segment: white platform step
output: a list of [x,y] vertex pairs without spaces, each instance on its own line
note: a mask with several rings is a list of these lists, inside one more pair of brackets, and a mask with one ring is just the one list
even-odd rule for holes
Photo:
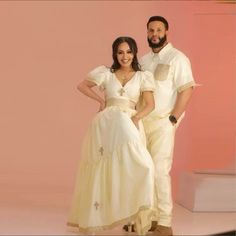
[[179,188],[177,196],[177,203],[192,211],[201,211],[210,212],[208,211],[217,212],[236,212],[236,173],[232,171],[197,171],[195,172],[186,172],[181,174],[179,184]]

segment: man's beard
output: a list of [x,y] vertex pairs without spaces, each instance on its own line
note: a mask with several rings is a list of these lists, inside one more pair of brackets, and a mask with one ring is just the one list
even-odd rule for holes
[[148,38],[147,38],[149,46],[149,47],[154,48],[161,48],[165,44],[167,40],[167,36],[165,34],[165,36],[161,38],[159,36],[159,42],[158,43],[154,43]]

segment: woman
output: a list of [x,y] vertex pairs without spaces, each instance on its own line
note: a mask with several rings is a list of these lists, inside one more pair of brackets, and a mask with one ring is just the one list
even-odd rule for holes
[[[134,221],[137,233],[141,235],[146,234],[151,225],[151,218],[153,211],[153,203],[154,173],[152,160],[145,146],[145,138],[141,120],[145,116],[151,112],[154,108],[154,100],[152,92],[155,86],[153,77],[151,73],[141,71],[137,59],[137,46],[135,41],[129,37],[119,37],[114,41],[112,46],[113,52],[113,64],[110,69],[104,66],[97,67],[88,74],[88,78],[83,81],[79,84],[78,88],[82,93],[99,102],[100,106],[100,112],[96,115],[91,124],[83,144],[82,153],[72,205],[68,223],[68,226],[78,227],[81,232],[90,233],[100,230],[110,229],[120,224],[126,223],[128,221]],[[146,105],[140,111],[136,112],[135,107],[141,95]],[[95,86],[99,86],[105,93],[105,100],[91,89]]]

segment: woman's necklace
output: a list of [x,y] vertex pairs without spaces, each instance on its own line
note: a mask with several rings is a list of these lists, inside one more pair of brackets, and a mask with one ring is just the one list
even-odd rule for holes
[[116,73],[116,77],[120,82],[122,86],[119,90],[118,92],[120,93],[120,96],[124,96],[122,95],[126,92],[125,90],[125,86],[128,82],[133,77],[135,73],[136,72],[132,70],[132,71],[123,72],[120,70],[119,69]]
[[119,79],[124,83],[132,78],[135,72],[136,71],[121,72],[120,70],[117,74],[118,79]]

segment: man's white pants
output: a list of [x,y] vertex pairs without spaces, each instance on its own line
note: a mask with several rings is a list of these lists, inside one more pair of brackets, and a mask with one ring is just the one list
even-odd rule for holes
[[155,196],[157,211],[157,218],[154,220],[157,220],[159,225],[171,227],[172,212],[173,202],[172,204],[171,181],[169,173],[171,169],[173,156],[174,142],[175,132],[177,125],[172,125],[169,120],[168,116],[163,118],[153,116],[144,119],[143,122],[145,130],[147,141],[147,147],[153,159],[155,171]]

